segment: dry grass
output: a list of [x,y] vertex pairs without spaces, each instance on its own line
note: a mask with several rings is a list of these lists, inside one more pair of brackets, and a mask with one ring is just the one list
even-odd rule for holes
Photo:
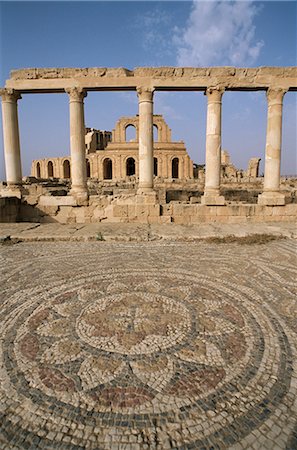
[[223,237],[212,237],[205,239],[206,242],[211,243],[227,243],[225,244],[233,243],[237,243],[241,245],[242,245],[265,244],[272,241],[277,240],[284,239],[285,237],[284,236],[280,236],[267,234],[252,234],[254,235],[242,236],[238,236],[230,235]]

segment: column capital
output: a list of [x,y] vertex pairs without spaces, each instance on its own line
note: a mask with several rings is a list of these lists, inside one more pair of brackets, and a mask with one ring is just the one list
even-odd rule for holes
[[70,88],[65,88],[65,92],[69,95],[69,100],[72,101],[77,101],[82,102],[85,97],[87,96],[87,92],[85,89],[78,87],[68,87]]
[[205,95],[207,95],[209,101],[216,101],[220,102],[223,94],[225,91],[225,87],[219,86],[215,86],[217,87],[210,87],[206,88],[205,93]]
[[19,92],[11,88],[0,88],[0,96],[2,97],[2,101],[5,102],[18,102],[16,101],[22,98]]
[[283,99],[284,95],[288,90],[289,89],[278,88],[274,88],[270,87],[266,92],[266,94],[267,100],[269,104],[282,104]]
[[154,88],[143,86],[138,86],[136,90],[137,90],[137,93],[139,101],[147,101],[152,102],[153,100]]

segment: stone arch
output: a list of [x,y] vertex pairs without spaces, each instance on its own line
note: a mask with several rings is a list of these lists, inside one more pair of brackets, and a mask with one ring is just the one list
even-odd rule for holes
[[128,157],[126,161],[126,175],[129,176],[135,175],[135,159],[132,157]]
[[63,178],[65,178],[69,179],[71,175],[70,161],[67,159],[66,158],[63,162]]
[[153,141],[155,142],[159,142],[159,127],[158,125],[154,123],[153,126]]
[[47,172],[48,178],[54,177],[54,168],[53,163],[52,161],[48,161],[47,166]]
[[154,172],[153,170],[154,176],[158,176],[158,158],[154,157]]
[[172,178],[179,178],[179,158],[176,157],[172,159]]
[[125,142],[136,142],[137,132],[136,127],[134,124],[130,123],[125,126]]
[[37,178],[41,178],[41,171],[40,162],[37,162],[36,167],[36,176]]
[[109,158],[105,158],[103,162],[103,179],[107,180],[111,180],[113,176],[112,171],[113,170],[112,165],[112,160]]
[[86,162],[86,174],[87,178],[90,178],[91,176],[91,170],[90,161],[87,157]]

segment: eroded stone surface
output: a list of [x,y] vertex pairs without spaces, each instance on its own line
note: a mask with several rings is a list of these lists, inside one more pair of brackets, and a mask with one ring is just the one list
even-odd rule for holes
[[201,243],[146,243],[141,244],[73,243],[30,243],[1,248],[1,360],[0,384],[1,406],[1,448],[93,449],[238,448],[293,448],[296,443],[297,393],[296,342],[297,316],[296,287],[296,241],[282,240],[259,246],[218,245]]

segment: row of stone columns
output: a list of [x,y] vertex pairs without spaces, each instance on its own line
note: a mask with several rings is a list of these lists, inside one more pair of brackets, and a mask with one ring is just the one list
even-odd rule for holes
[[[284,197],[279,191],[280,183],[281,140],[282,136],[282,112],[283,96],[287,90],[268,88],[267,93],[268,108],[265,159],[264,187],[263,192],[259,197],[259,203],[266,205],[284,205]],[[206,89],[207,101],[206,156],[205,188],[202,203],[208,205],[224,205],[224,197],[220,195],[221,147],[221,123],[222,95],[226,89],[219,87]],[[86,200],[88,196],[85,157],[85,144],[84,133],[85,129],[84,114],[84,98],[87,94],[85,90],[75,87],[65,89],[69,96],[70,120],[70,135],[72,194],[82,201]],[[12,186],[20,185],[22,179],[17,104],[17,100],[21,98],[18,92],[11,89],[1,89],[4,145],[7,185]],[[145,194],[153,191],[153,88],[139,87],[137,91],[139,102],[139,182],[138,193]]]

